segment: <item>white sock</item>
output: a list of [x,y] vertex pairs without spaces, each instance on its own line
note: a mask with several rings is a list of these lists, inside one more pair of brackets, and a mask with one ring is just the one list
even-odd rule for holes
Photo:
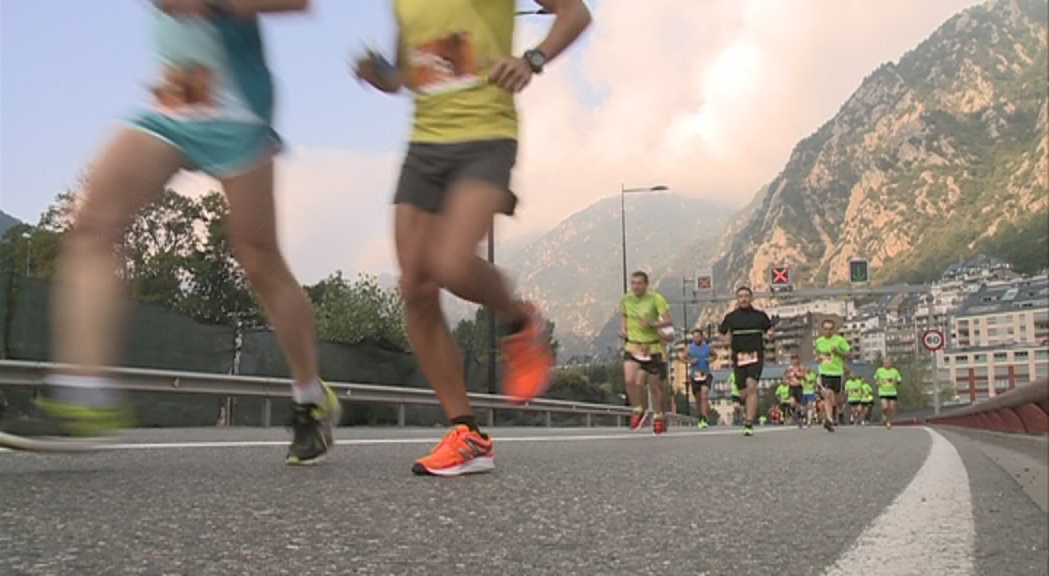
[[326,394],[318,379],[314,378],[310,383],[304,384],[293,384],[292,389],[292,397],[294,402],[298,404],[322,404],[326,399]]
[[44,379],[56,397],[69,403],[99,407],[111,406],[117,403],[121,396],[108,379],[103,377],[72,374],[50,374]]

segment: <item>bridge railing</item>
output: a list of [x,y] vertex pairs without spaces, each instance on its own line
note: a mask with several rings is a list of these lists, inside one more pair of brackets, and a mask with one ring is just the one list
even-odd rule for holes
[[[286,379],[116,367],[104,369],[104,374],[112,379],[121,388],[134,391],[223,396],[249,396],[263,398],[262,426],[270,426],[272,414],[271,399],[290,398],[290,381]],[[631,409],[625,406],[540,398],[523,403],[515,403],[507,396],[476,393],[467,393],[474,409],[487,411],[489,425],[494,424],[495,410],[516,410],[545,413],[545,425],[552,426],[552,414],[573,414],[585,416],[585,426],[593,426],[593,416],[614,416],[618,426],[623,425],[625,417],[630,415]],[[344,401],[396,405],[398,426],[405,426],[407,405],[440,405],[432,389],[339,382],[327,382]],[[51,363],[0,360],[0,385],[38,387],[43,385],[47,374],[64,366]],[[695,418],[667,413],[667,417],[679,423],[694,423]]]
[[1021,386],[969,406],[930,418],[928,422],[932,424],[957,426],[1003,432],[1031,434],[1049,434],[1049,380],[1044,379],[1025,386]]

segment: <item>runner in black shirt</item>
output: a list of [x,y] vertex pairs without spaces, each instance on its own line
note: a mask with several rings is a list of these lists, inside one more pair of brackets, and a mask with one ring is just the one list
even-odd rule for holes
[[746,408],[746,418],[744,424],[744,432],[747,437],[753,434],[752,424],[757,415],[758,403],[757,386],[762,373],[764,356],[764,337],[766,332],[771,339],[774,335],[771,320],[765,312],[753,308],[751,304],[753,294],[750,288],[744,286],[737,289],[737,307],[725,316],[719,327],[718,332],[729,339],[732,361],[737,383]]

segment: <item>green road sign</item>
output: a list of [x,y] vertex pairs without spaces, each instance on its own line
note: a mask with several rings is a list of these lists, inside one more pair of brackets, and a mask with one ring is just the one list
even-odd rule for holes
[[869,274],[869,264],[867,259],[857,259],[849,261],[849,277],[851,283],[867,283],[870,281]]

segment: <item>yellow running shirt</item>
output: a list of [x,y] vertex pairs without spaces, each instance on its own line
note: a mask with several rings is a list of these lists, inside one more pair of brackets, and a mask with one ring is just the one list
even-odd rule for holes
[[415,110],[411,141],[423,143],[449,143],[495,139],[517,139],[518,124],[513,94],[487,81],[490,68],[499,59],[512,56],[515,4],[512,0],[395,0],[395,11],[400,34],[399,42],[400,66],[408,88],[414,92]]

